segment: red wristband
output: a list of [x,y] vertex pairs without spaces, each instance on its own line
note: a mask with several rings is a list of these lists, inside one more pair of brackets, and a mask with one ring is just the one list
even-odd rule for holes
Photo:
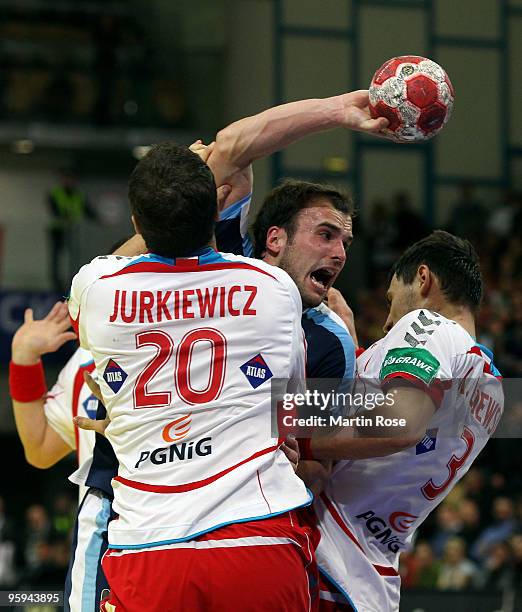
[[41,399],[47,391],[44,371],[41,359],[37,364],[31,365],[20,365],[11,361],[9,368],[9,378],[10,396],[15,401],[25,403],[35,401]]
[[297,440],[299,445],[300,457],[301,460],[314,460],[314,459],[311,447],[311,438],[298,438]]

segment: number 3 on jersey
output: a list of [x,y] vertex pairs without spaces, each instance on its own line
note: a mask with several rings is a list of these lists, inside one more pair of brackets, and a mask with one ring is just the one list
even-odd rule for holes
[[[178,396],[186,403],[190,405],[208,403],[218,398],[223,388],[226,366],[227,345],[225,336],[218,330],[210,328],[200,328],[190,331],[182,338],[177,348],[173,378],[173,385]],[[168,390],[152,392],[148,390],[147,386],[170,359],[175,349],[175,344],[172,338],[162,330],[152,330],[136,334],[136,349],[151,346],[155,347],[156,354],[138,376],[133,392],[135,408],[163,407],[171,403],[172,391]],[[202,342],[206,343],[210,351],[210,369],[207,386],[203,389],[195,389],[191,383],[191,365],[193,352],[196,344]]]
[[448,471],[449,473],[445,481],[439,485],[435,485],[432,479],[425,483],[421,488],[422,493],[428,500],[432,500],[445,491],[454,479],[458,471],[462,468],[469,456],[473,448],[475,441],[475,437],[472,431],[469,428],[465,427],[461,435],[461,439],[464,440],[466,447],[462,455],[459,457],[453,454],[447,464]]

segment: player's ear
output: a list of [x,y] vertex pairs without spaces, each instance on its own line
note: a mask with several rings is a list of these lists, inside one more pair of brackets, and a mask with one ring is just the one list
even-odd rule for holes
[[141,234],[141,233],[138,222],[137,221],[134,216],[133,214],[131,217],[131,219],[132,223],[135,230],[136,234]]
[[266,242],[266,254],[276,257],[280,255],[287,242],[287,234],[285,229],[281,227],[277,226],[273,226],[268,229],[267,233]]
[[417,277],[415,282],[418,284],[418,290],[422,298],[426,298],[432,288],[435,278],[427,265],[423,264],[418,267],[417,273]]

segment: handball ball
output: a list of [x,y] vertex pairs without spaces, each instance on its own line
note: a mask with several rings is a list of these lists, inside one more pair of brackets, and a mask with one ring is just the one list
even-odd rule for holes
[[429,139],[442,129],[450,117],[454,100],[454,91],[449,78],[444,69],[432,60],[418,56],[400,56],[388,60],[375,72],[369,88],[370,110],[372,118],[383,117],[389,119],[389,127],[382,131],[399,142],[417,142]]

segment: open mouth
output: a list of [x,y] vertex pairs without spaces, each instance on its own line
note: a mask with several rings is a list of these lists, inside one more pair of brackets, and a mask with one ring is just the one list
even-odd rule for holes
[[323,291],[327,291],[330,287],[336,274],[333,271],[325,268],[319,268],[310,273],[310,277],[313,285],[319,290]]

